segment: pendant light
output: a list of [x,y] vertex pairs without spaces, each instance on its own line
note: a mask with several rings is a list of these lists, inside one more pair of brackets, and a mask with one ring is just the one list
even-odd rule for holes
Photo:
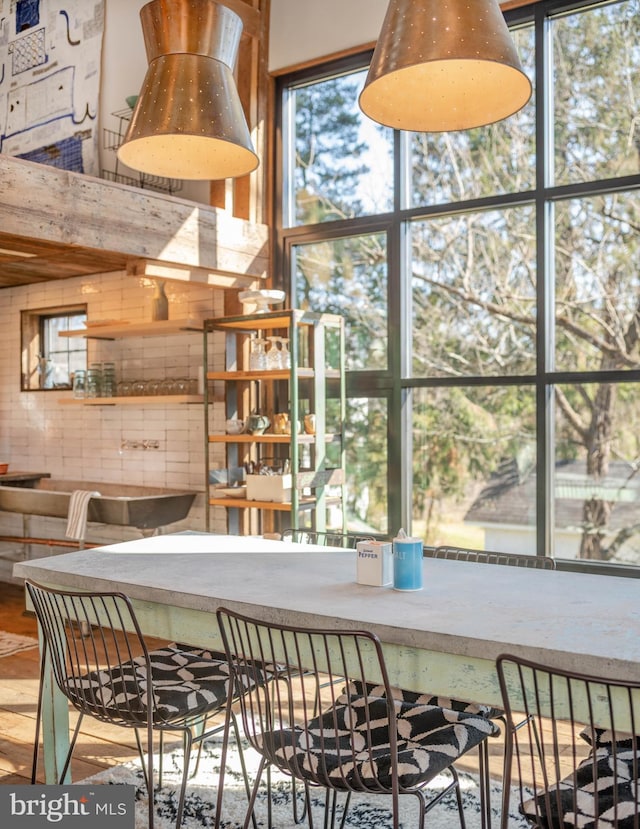
[[141,8],[140,15],[149,66],[123,142],[118,151],[118,159],[131,168],[147,174],[176,179],[209,180],[238,177],[248,174],[258,166],[259,160],[254,150],[233,75],[243,25],[240,17],[229,8],[211,0],[153,0]]
[[462,130],[494,123],[515,113],[525,105],[531,96],[532,85],[522,68],[512,39],[497,0],[390,0],[359,103],[363,112],[377,122],[397,129],[420,132],[436,132]]

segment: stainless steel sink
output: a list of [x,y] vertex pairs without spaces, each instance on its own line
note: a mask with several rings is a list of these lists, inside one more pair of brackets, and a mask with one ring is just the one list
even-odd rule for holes
[[158,528],[182,520],[187,516],[197,492],[110,483],[67,480],[51,478],[41,478],[29,486],[0,485],[0,510],[33,515],[67,518],[71,493],[75,490],[87,490],[99,492],[101,496],[92,498],[88,507],[87,519],[91,522],[135,527],[142,530]]

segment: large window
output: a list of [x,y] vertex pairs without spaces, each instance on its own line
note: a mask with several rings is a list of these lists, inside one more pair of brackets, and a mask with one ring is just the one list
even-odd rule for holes
[[348,509],[351,528],[392,534],[402,527],[433,545],[445,543],[556,556],[568,566],[606,568],[640,575],[640,47],[640,0],[594,2],[547,0],[510,13],[507,18],[535,93],[527,106],[513,117],[488,127],[446,134],[395,133],[370,122],[357,106],[370,53],[281,78],[280,92],[283,151],[279,178],[283,200],[278,242],[284,282],[297,306],[344,314],[348,332]]

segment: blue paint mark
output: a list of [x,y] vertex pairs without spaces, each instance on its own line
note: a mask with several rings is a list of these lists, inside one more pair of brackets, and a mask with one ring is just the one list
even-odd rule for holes
[[76,46],[80,45],[81,40],[77,40],[73,41],[70,35],[70,23],[68,14],[65,10],[60,10],[59,14],[60,13],[64,18],[66,22],[66,28],[67,40],[69,45]]
[[82,154],[82,139],[73,137],[69,137],[49,145],[21,154],[16,157],[70,171],[84,173]]
[[39,25],[40,18],[39,11],[40,0],[18,0],[16,7],[16,33],[22,32]]

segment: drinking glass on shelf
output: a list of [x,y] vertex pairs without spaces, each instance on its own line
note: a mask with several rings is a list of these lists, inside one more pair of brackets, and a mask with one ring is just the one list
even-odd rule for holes
[[266,354],[267,370],[276,370],[282,368],[280,347],[279,345],[281,338],[277,336],[270,336],[266,338],[270,343],[270,347]]
[[189,378],[177,378],[174,382],[174,393],[177,394],[184,395],[189,393]]
[[258,337],[253,337],[251,340],[251,347],[249,361],[249,369],[255,371],[264,371],[267,367],[267,361],[265,347],[267,343],[265,339]]
[[132,387],[131,382],[127,381],[120,381],[117,385],[117,392],[118,396],[130,396]]
[[289,338],[281,337],[280,340],[280,348],[281,368],[287,369],[291,367],[291,357],[288,345],[289,343]]
[[141,380],[133,381],[132,386],[131,392],[132,396],[143,396],[145,393],[145,381]]
[[158,379],[149,379],[146,383],[145,391],[146,395],[154,396],[161,393],[161,381]]
[[165,395],[171,395],[175,393],[175,384],[173,379],[168,378],[163,380],[160,387],[160,394]]
[[111,362],[105,362],[102,366],[102,396],[106,397],[115,396],[117,388],[115,367],[115,363]]
[[73,383],[73,394],[74,398],[84,398],[86,393],[86,370],[77,370],[74,372]]
[[101,371],[91,368],[87,371],[86,382],[86,389],[85,396],[91,398],[96,398],[101,396]]

